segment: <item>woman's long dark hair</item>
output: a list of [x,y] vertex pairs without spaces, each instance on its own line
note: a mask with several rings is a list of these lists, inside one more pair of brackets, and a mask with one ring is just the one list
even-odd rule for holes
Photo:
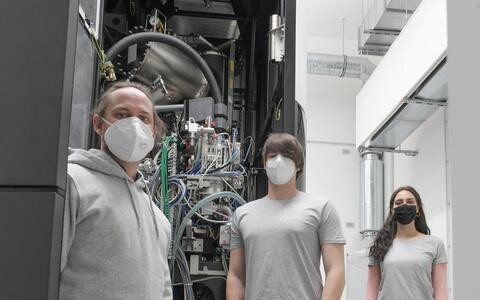
[[397,232],[397,222],[394,218],[393,213],[393,207],[395,198],[398,193],[402,191],[408,191],[414,195],[419,209],[419,215],[415,219],[415,226],[416,230],[427,235],[430,235],[430,230],[427,224],[421,198],[418,192],[412,186],[404,186],[395,190],[391,196],[389,207],[389,214],[383,226],[378,233],[369,252],[369,256],[374,258],[378,262],[383,261],[392,244]]

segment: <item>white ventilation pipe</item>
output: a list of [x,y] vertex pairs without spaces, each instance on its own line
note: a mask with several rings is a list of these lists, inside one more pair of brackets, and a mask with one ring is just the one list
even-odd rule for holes
[[355,57],[343,55],[337,55],[314,53],[307,53],[307,70],[308,74],[312,74],[332,76],[352,78],[357,78],[364,82],[367,80],[376,67],[369,59],[361,57]]
[[374,236],[382,226],[384,222],[384,166],[382,158],[382,152],[366,151],[360,154],[362,158],[360,166],[360,232],[363,238],[370,238]]

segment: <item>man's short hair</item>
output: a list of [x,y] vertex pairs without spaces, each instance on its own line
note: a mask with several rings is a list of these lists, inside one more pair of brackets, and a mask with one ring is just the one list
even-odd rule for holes
[[126,88],[135,88],[145,94],[147,98],[151,101],[153,109],[154,124],[158,131],[157,137],[162,137],[166,132],[166,128],[165,124],[159,117],[155,110],[155,108],[149,88],[142,84],[136,82],[124,81],[118,81],[109,86],[96,102],[94,112],[95,113],[103,117],[105,116],[105,113],[110,101],[110,97],[113,92],[119,89]]
[[262,157],[265,164],[269,155],[275,155],[279,154],[288,158],[292,159],[295,163],[297,169],[301,172],[304,166],[304,150],[301,144],[297,138],[287,133],[271,133],[265,142],[262,152]]

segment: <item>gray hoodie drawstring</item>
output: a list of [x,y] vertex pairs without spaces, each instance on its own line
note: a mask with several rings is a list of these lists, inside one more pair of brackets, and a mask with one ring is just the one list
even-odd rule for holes
[[140,175],[142,179],[143,186],[146,190],[146,193],[148,196],[149,205],[150,209],[150,213],[155,227],[157,238],[160,238],[159,232],[157,218],[156,220],[153,208],[153,199],[151,199],[151,194],[148,186],[145,181],[142,174],[140,174]]
[[153,220],[153,224],[155,224],[155,232],[157,233],[157,237],[160,238],[160,234],[158,230],[158,225],[157,218],[155,218],[155,214],[153,211],[153,200],[151,196],[152,194],[150,191],[150,189],[145,181],[145,179],[141,173],[140,175],[142,178],[143,187],[145,188],[144,192],[146,193],[148,197],[148,201],[150,204],[150,215],[151,215]]
[[137,208],[134,200],[134,196],[129,184],[128,179],[125,179],[125,182],[130,195],[130,201],[132,205],[137,221],[138,227],[140,230],[141,226],[140,220]]
[[158,238],[160,238],[158,226],[157,219],[155,217],[153,209],[153,200],[149,198],[150,207],[150,211],[155,227],[156,233]]

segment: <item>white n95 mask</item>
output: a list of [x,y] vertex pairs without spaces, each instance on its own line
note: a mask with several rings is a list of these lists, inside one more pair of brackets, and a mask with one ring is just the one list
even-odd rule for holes
[[107,129],[104,135],[105,142],[112,154],[119,158],[121,160],[127,162],[137,162],[143,159],[152,149],[154,145],[153,133],[150,128],[137,117],[130,117],[115,121],[113,125],[103,118],[101,119],[111,126]]
[[266,172],[269,179],[273,184],[278,185],[282,185],[288,183],[296,173],[296,166],[294,162],[290,159],[281,155],[278,155],[266,161]]

